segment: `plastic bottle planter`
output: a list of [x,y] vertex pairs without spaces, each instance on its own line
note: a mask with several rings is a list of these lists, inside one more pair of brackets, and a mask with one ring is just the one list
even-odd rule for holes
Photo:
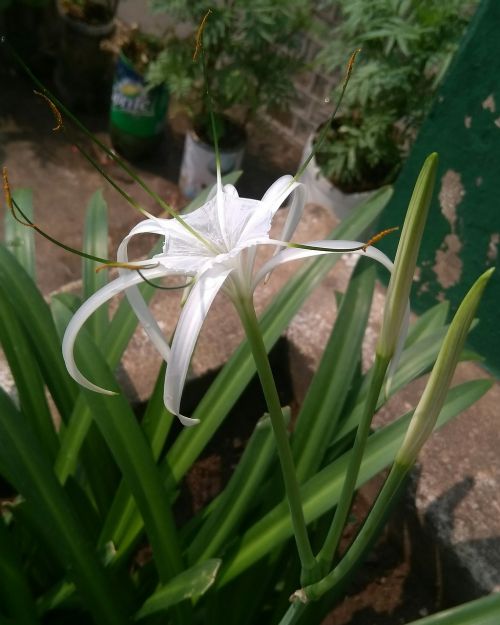
[[117,63],[111,98],[110,127],[111,138],[114,148],[128,158],[133,159],[144,156],[158,145],[164,133],[166,113],[168,102],[168,93],[166,87],[160,86],[153,89],[148,89],[143,76],[137,72],[129,60],[121,53]]
[[112,54],[101,49],[101,42],[111,36],[115,28],[114,19],[102,24],[91,24],[72,18],[59,8],[59,17],[62,23],[60,45],[60,51],[57,57],[54,78],[57,89],[65,103],[76,110],[82,110],[90,112],[104,111],[108,108],[113,75],[113,58]]
[[[179,185],[182,192],[187,198],[194,198],[205,188],[214,185],[216,178],[216,166],[214,148],[200,139],[194,131],[190,131],[185,138],[183,157],[180,172]],[[244,153],[245,143],[244,138],[239,144],[231,148],[220,148],[221,172],[224,175],[241,167]]]
[[[344,193],[336,187],[322,174],[314,156],[300,179],[305,186],[307,195],[307,202],[320,205],[333,211],[336,216],[341,220],[348,216],[356,206],[367,200],[373,195],[375,191],[366,191],[355,193]],[[308,139],[304,147],[301,159],[301,164],[303,164],[313,149],[314,134],[311,134]]]

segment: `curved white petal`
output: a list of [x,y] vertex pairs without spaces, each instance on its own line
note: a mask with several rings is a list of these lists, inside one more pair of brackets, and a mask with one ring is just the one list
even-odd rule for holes
[[[147,335],[157,349],[164,360],[168,362],[170,351],[170,347],[137,286],[134,285],[127,288],[125,293],[129,303]],[[147,221],[137,225],[122,241],[119,246],[117,253],[117,260],[124,263],[128,263],[128,244],[132,237],[141,233],[164,234],[163,230],[156,224]],[[129,270],[122,269],[118,272],[124,277]]]
[[394,264],[386,255],[376,248],[372,246],[368,246],[364,252],[362,249],[354,250],[352,249],[361,247],[365,244],[359,241],[339,240],[320,240],[305,243],[304,245],[321,248],[329,248],[326,250],[319,249],[315,250],[298,248],[288,248],[282,251],[265,263],[257,273],[254,279],[253,288],[270,272],[278,266],[287,262],[330,253],[354,253],[362,256],[365,255],[379,262],[391,272]]
[[190,360],[204,320],[215,297],[232,269],[216,266],[203,273],[193,287],[180,316],[173,340],[170,358],[165,377],[164,400],[167,409],[176,414],[184,425],[195,425],[199,420],[186,418],[180,414],[180,402]]
[[[75,381],[87,388],[94,391],[112,395],[114,393],[98,386],[89,381],[79,370],[74,359],[74,346],[78,333],[86,321],[93,313],[99,307],[115,295],[135,284],[143,280],[136,271],[119,277],[108,284],[92,295],[78,310],[72,318],[65,332],[62,345],[62,351],[64,360],[68,371]],[[144,274],[148,279],[152,279],[165,276],[165,270],[161,267],[152,269],[144,270]]]

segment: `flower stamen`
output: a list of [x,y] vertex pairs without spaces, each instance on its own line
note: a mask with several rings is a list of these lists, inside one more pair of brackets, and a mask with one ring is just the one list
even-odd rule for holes
[[397,227],[393,227],[386,229],[385,229],[371,237],[365,244],[362,248],[363,251],[366,251],[367,247],[376,243],[386,236],[387,235],[391,233],[399,230],[399,226],[395,226]]
[[36,90],[32,90],[34,94],[44,99],[48,104],[55,118],[56,122],[56,126],[51,130],[58,131],[64,128],[63,119],[61,114],[59,110],[53,101],[45,94]]

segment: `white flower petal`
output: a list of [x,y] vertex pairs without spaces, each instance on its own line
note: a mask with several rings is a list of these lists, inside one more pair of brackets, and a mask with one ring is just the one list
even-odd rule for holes
[[[167,362],[170,354],[170,347],[137,286],[134,285],[127,288],[125,293],[129,303],[147,335],[157,349],[164,360]],[[137,234],[142,233],[164,234],[161,227],[148,220],[137,225],[121,242],[117,252],[117,260],[124,263],[128,263],[128,244],[131,238]],[[130,271],[125,269],[120,269],[120,275],[124,276]]]
[[[91,296],[78,310],[72,318],[65,332],[62,345],[63,357],[68,371],[75,381],[87,388],[91,390],[109,395],[114,393],[98,386],[91,382],[81,374],[76,364],[74,357],[74,346],[78,333],[86,321],[93,313],[99,307],[115,295],[123,291],[133,285],[143,281],[136,271],[119,277],[102,288]],[[165,270],[161,267],[153,269],[145,269],[143,273],[148,279],[152,279],[165,276]]]
[[188,421],[187,417],[180,416],[180,402],[190,360],[204,320],[215,297],[232,269],[215,266],[200,276],[198,280],[193,287],[180,316],[173,340],[170,358],[165,377],[164,400],[167,409],[178,416],[184,424],[192,425],[198,421],[194,420]]
[[343,240],[321,240],[304,243],[304,245],[321,248],[329,248],[325,251],[320,249],[315,250],[298,248],[288,248],[282,251],[265,263],[255,276],[253,288],[270,272],[278,266],[287,262],[330,253],[351,253],[368,256],[379,262],[390,271],[392,271],[393,265],[392,261],[383,253],[375,247],[368,246],[365,251],[360,250],[350,251],[354,248],[363,246],[364,242]]

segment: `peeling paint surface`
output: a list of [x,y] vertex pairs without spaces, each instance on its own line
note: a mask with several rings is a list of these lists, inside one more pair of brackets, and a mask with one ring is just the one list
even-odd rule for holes
[[500,241],[500,233],[491,233],[490,239],[488,248],[487,257],[490,262],[495,262],[498,256],[498,245]]
[[441,211],[451,225],[452,232],[454,232],[457,218],[456,209],[458,205],[462,200],[465,194],[464,187],[459,173],[450,169],[443,175],[441,182],[441,189],[439,195],[439,200]]
[[436,252],[433,270],[440,285],[446,289],[458,283],[462,274],[463,263],[459,255],[462,248],[462,244],[456,233],[457,217],[457,208],[466,193],[459,173],[450,169],[442,176],[439,200],[442,214],[446,218],[450,225],[451,233],[446,235],[440,248]]
[[456,234],[450,234],[445,237],[443,245],[443,249],[439,249],[436,253],[436,262],[433,268],[438,281],[443,288],[447,289],[459,282],[462,274],[463,263],[460,258],[459,253],[462,248],[462,244],[459,238]]
[[470,129],[472,124],[472,117],[468,115],[464,119],[464,124],[467,129]]
[[496,105],[495,100],[493,94],[490,94],[482,103],[482,108],[491,112],[494,113],[496,112]]

